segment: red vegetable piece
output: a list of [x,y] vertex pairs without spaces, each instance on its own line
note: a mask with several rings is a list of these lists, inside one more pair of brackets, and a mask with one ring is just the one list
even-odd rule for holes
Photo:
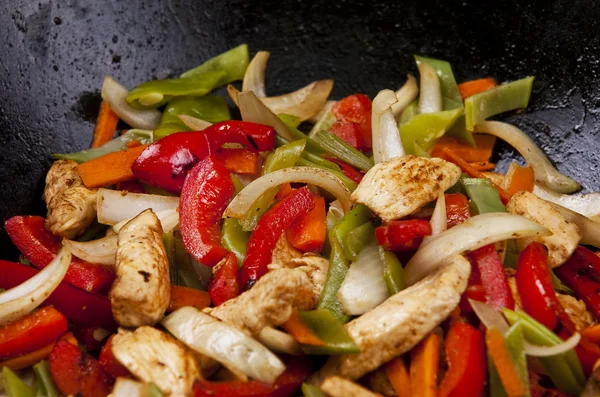
[[393,221],[388,224],[376,228],[375,233],[377,241],[384,249],[394,251],[408,251],[418,249],[423,237],[432,234],[431,225],[429,221],[418,219]]
[[258,152],[252,150],[241,148],[222,148],[217,151],[215,158],[223,163],[230,173],[255,175],[259,173],[261,169],[263,158]]
[[482,302],[486,302],[487,298],[485,288],[480,284],[474,284],[468,286],[466,290],[461,297],[461,300],[459,305],[461,312],[472,312],[473,310],[469,300],[473,300]]
[[247,244],[247,251],[245,259],[242,265],[239,277],[239,284],[242,289],[248,289],[268,271],[267,267],[271,262],[272,253],[275,246],[284,231],[289,228],[293,221],[301,215],[305,214],[314,208],[314,203],[313,196],[309,189],[305,186],[292,192],[276,204],[260,219]]
[[286,231],[286,235],[288,240],[293,247],[304,252],[320,252],[323,248],[326,237],[326,216],[325,201],[323,197],[314,197],[314,201],[315,205],[313,209],[305,214],[299,216]]
[[112,340],[115,335],[111,335],[108,339],[102,348],[99,358],[99,364],[104,371],[114,378],[121,377],[131,377],[131,374],[128,369],[123,366],[115,357],[112,351]]
[[332,112],[337,119],[340,120],[359,124],[366,147],[371,149],[372,145],[371,116],[372,103],[366,94],[355,94],[342,99],[333,105]]
[[482,284],[485,290],[488,303],[497,309],[505,308],[514,309],[514,301],[503,267],[501,259],[493,244],[490,244],[469,253],[468,256],[472,263],[478,268]]
[[360,125],[357,123],[339,120],[330,127],[329,131],[333,134],[337,136],[356,149],[361,150],[367,149],[362,132]]
[[[54,259],[62,247],[61,240],[44,228],[45,219],[38,216],[15,216],[5,221],[5,228],[12,241],[22,254],[38,269],[42,269]],[[105,266],[88,263],[74,256],[63,280],[84,290],[104,294],[109,290],[115,276],[113,271]]]
[[126,181],[118,183],[116,188],[119,190],[127,191],[131,193],[142,193],[142,194],[146,193],[146,191],[142,184],[139,181],[135,180],[129,180],[131,181]]
[[[91,352],[95,351],[101,348],[103,344],[106,337],[106,332],[100,328],[94,327],[77,327],[73,329],[74,335],[79,342],[85,347],[86,351]],[[99,336],[104,338],[100,340],[97,339]]]
[[362,173],[346,163],[338,159],[334,158],[328,158],[328,160],[335,163],[339,165],[341,169],[343,174],[352,180],[357,183],[360,183],[364,175]]
[[235,194],[235,189],[229,173],[225,166],[213,157],[209,156],[193,167],[190,171],[183,186],[180,203],[180,226],[183,242],[187,251],[199,261],[207,266],[213,267],[226,256],[227,250],[221,245],[220,226],[222,215],[230,200]]
[[[65,282],[61,282],[54,292],[47,298],[44,304],[52,305],[59,311],[66,316],[68,320],[76,325],[87,327],[99,327],[109,330],[116,329],[117,326],[113,318],[112,314],[110,301],[107,297],[84,291]],[[38,271],[32,268],[17,263],[0,260],[0,288],[7,289],[13,288],[34,276]]]
[[238,265],[236,257],[233,253],[228,253],[223,262],[214,273],[208,285],[208,289],[213,306],[218,306],[227,301],[238,296],[240,291],[237,278],[238,274]]
[[452,194],[445,194],[446,207],[447,223],[448,228],[450,228],[461,224],[469,218],[471,217],[471,213],[468,198],[462,194],[458,193]]

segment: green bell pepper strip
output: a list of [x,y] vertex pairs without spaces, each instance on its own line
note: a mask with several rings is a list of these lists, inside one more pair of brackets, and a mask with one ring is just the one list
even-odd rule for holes
[[323,115],[311,129],[308,136],[312,138],[316,133],[316,132],[321,130],[328,131],[331,127],[337,120],[331,109],[333,105],[331,105],[328,110],[323,113]]
[[460,108],[463,108],[463,104],[462,97],[458,88],[450,63],[446,61],[414,55],[417,65],[421,63],[425,63],[435,69],[438,75],[440,82],[440,89],[443,100],[443,109],[448,110]]
[[504,334],[505,344],[513,359],[517,367],[517,371],[525,385],[528,392],[525,396],[530,396],[529,377],[527,367],[527,363],[524,348],[524,343],[523,326],[521,321],[518,321],[510,327]]
[[575,296],[575,292],[570,288],[567,286],[558,278],[553,270],[550,271],[551,274],[553,286],[556,292],[573,296]]
[[163,113],[160,124],[154,132],[154,138],[157,140],[172,133],[191,130],[180,120],[179,115],[187,115],[213,123],[231,119],[229,109],[224,99],[219,96],[207,96],[196,98],[176,98],[168,102]]
[[[276,149],[267,159],[263,168],[263,175],[282,169],[291,167],[296,164],[305,148],[306,144],[306,140],[296,140]],[[239,221],[244,231],[253,231],[258,221],[267,211],[271,205],[278,191],[278,188],[274,188],[267,191],[252,205],[245,218]]]
[[404,124],[408,122],[418,114],[418,101],[413,101],[403,110],[399,118],[398,122],[398,126],[399,128]]
[[243,189],[244,187],[243,185],[236,174],[230,174],[231,179],[233,183],[235,190],[235,194],[239,194]]
[[466,128],[471,131],[473,130],[475,125],[485,120],[489,117],[502,113],[513,110],[526,108],[530,98],[534,77],[529,77],[516,81],[500,85],[491,89],[469,97],[465,101],[465,116]]
[[317,164],[312,162],[302,157],[297,161],[296,165],[302,166],[319,168],[328,171],[342,181],[351,192],[355,190],[358,184],[352,180],[342,173],[339,169],[331,168],[325,165],[321,165],[322,163]]
[[515,240],[505,240],[505,245],[506,243],[503,261],[503,267],[508,268],[516,269],[519,253],[516,246]]
[[356,228],[370,221],[372,217],[372,213],[365,205],[360,204],[355,206],[352,210],[345,214],[343,218],[334,226],[330,233],[330,240],[333,238],[337,240],[344,255],[347,260],[353,260],[352,256],[347,254],[352,251],[344,246],[347,241],[347,236]]
[[462,113],[462,109],[456,109],[439,112],[415,115],[410,121],[401,125],[399,129],[402,142],[407,154],[415,154],[415,143],[424,150],[427,150],[433,146],[438,138],[440,138],[456,121]]
[[366,171],[370,169],[373,165],[372,161],[362,153],[348,144],[337,136],[325,130],[316,130],[311,138],[327,152],[333,156],[361,170]]
[[419,145],[416,141],[414,144],[414,154],[419,157],[430,158],[431,158],[430,154],[424,149],[421,147]]
[[48,362],[45,360],[43,360],[33,366],[33,369],[39,382],[40,386],[40,391],[43,396],[50,397],[58,397],[59,395],[52,377],[50,371]]
[[153,131],[136,129],[130,129],[124,134],[116,138],[97,148],[88,149],[73,153],[57,154],[52,154],[51,157],[58,160],[70,160],[81,163],[95,159],[109,153],[110,153],[127,149],[127,144],[134,140],[138,140],[143,144],[151,143],[153,140]]
[[461,183],[465,190],[470,200],[471,210],[474,215],[493,212],[506,212],[506,209],[501,200],[498,192],[490,180],[482,178],[461,178]]
[[184,286],[200,290],[206,290],[205,285],[201,282],[192,265],[189,257],[181,239],[174,234],[172,240],[165,244],[165,248],[167,248],[167,244],[172,248],[171,255],[167,252],[168,258],[173,260],[173,263],[169,262],[171,265],[171,272],[176,273],[176,285]]
[[277,116],[289,127],[295,129],[297,129],[300,124],[301,124],[302,120],[301,118],[293,115],[285,114],[282,113]]
[[246,253],[246,246],[251,232],[244,231],[238,220],[233,218],[228,218],[223,220],[223,224],[221,230],[221,242],[224,247],[235,255],[239,266],[243,263]]
[[148,386],[147,391],[147,396],[145,397],[163,397],[164,395],[160,388],[155,384],[154,383],[150,383]]
[[488,351],[487,355],[488,363],[489,392],[489,397],[507,397],[507,394],[501,381],[500,377],[490,355]]
[[473,147],[476,147],[476,143],[472,131],[469,131],[466,127],[466,122],[464,112],[458,118],[454,124],[446,131],[446,136],[453,137],[463,141],[467,143]]
[[384,264],[383,275],[388,292],[391,296],[403,290],[406,286],[403,272],[403,268],[401,263],[393,252],[387,251],[380,246],[379,251],[380,257]]
[[175,238],[172,230],[169,232],[163,234],[163,244],[167,255],[167,259],[170,267],[169,270],[170,283],[173,285],[179,285],[179,273],[177,267],[177,263],[175,257]]
[[[296,141],[301,139],[306,141],[306,145],[305,150],[316,155],[323,155],[327,153],[327,152],[320,144],[310,137],[299,130],[297,128],[295,117],[283,114],[278,116],[284,123],[288,128],[295,138]],[[276,141],[277,146],[279,146],[288,143],[289,141],[277,134]]]
[[[562,392],[572,395],[579,395],[585,383],[585,377],[579,360],[574,349],[560,355],[548,357],[539,357],[538,359],[553,382]],[[534,344],[545,346],[552,346],[563,342],[558,336],[528,315],[524,312],[517,312],[504,308],[503,313],[511,325],[521,321],[525,338],[529,341]]]
[[359,253],[368,245],[375,240],[375,232],[371,222],[366,222],[350,231],[345,237],[343,241],[342,248],[346,257],[355,261]]
[[26,384],[11,370],[7,367],[5,365],[2,369],[2,378],[4,386],[6,392],[9,397],[35,397],[36,393],[31,387]]
[[302,345],[302,349],[305,354],[329,355],[355,353],[359,353],[360,349],[356,343],[347,332],[343,324],[336,317],[332,312],[326,309],[319,309],[311,311],[298,312],[304,324],[308,326],[326,345],[324,346]]
[[319,387],[307,383],[303,383],[301,387],[301,390],[304,397],[326,397],[326,396],[321,390]]
[[242,44],[212,58],[200,65],[183,73],[180,77],[185,78],[189,77],[202,76],[206,73],[217,71],[224,71],[227,75],[227,79],[222,83],[224,84],[243,79],[246,70],[250,61],[248,48],[247,44]]

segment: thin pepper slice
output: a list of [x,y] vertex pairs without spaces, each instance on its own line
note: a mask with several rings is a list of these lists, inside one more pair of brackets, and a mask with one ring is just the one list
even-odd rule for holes
[[373,165],[372,161],[362,153],[346,143],[345,141],[328,131],[323,130],[319,130],[314,132],[310,137],[328,153],[353,166],[361,170],[366,171],[370,169]]
[[210,155],[196,165],[188,174],[182,189],[180,205],[180,225],[181,233],[186,250],[200,262],[210,267],[214,266],[226,256],[227,252],[221,244],[220,231],[219,227],[223,212],[235,193],[235,189],[229,173],[225,166]]
[[379,247],[379,253],[384,265],[383,272],[383,276],[388,292],[390,296],[402,290],[406,287],[402,265],[396,255],[392,252],[384,250],[383,247]]
[[462,99],[456,80],[449,62],[441,60],[414,55],[417,65],[420,63],[426,63],[436,70],[440,80],[440,90],[443,98],[444,110],[454,109],[463,107]]
[[375,239],[375,234],[373,226],[370,222],[366,222],[347,233],[342,242],[342,247],[347,258],[355,260],[360,252]]
[[469,204],[468,199],[465,195],[458,193],[446,193],[445,196],[446,207],[447,227],[450,228],[461,224],[469,218],[471,217],[471,212]]
[[338,165],[340,168],[343,174],[349,178],[353,181],[357,183],[360,183],[364,175],[351,166],[340,160],[335,158],[329,158],[328,160]]
[[227,78],[226,83],[238,80],[242,80],[249,63],[249,53],[247,44],[241,44],[208,60],[200,65],[183,73],[180,77],[196,77],[201,76],[208,72],[218,71],[221,70],[227,72]]
[[425,151],[431,148],[436,142],[436,140],[444,135],[462,114],[462,109],[454,109],[440,112],[421,114],[415,116],[409,121],[401,125],[399,129],[402,142],[407,154],[415,154],[415,145],[418,145],[421,149]]
[[240,290],[237,278],[238,274],[238,263],[236,257],[233,253],[228,253],[214,273],[213,277],[210,280],[207,288],[210,295],[210,298],[214,306],[218,306],[227,301],[234,298],[239,295]]
[[163,113],[160,124],[154,132],[154,139],[157,140],[167,135],[178,132],[191,130],[181,120],[178,116],[183,114],[197,118],[211,123],[215,123],[231,119],[229,109],[223,98],[219,96],[206,96],[198,98],[177,98],[168,102]]
[[524,341],[523,326],[521,322],[516,322],[504,333],[505,345],[512,357],[516,365],[516,368],[520,378],[525,386],[527,391],[526,396],[530,395],[529,390],[530,392],[527,362],[524,347]]
[[299,312],[299,315],[303,323],[307,325],[323,343],[323,345],[303,345],[302,349],[305,353],[310,354],[324,355],[360,353],[360,348],[346,330],[341,322],[327,309],[318,309],[313,311]]
[[472,213],[476,215],[493,212],[506,212],[506,209],[501,200],[498,191],[492,183],[488,179],[478,178],[461,178],[461,183],[471,201],[470,201]]
[[299,216],[286,231],[286,235],[288,240],[293,247],[304,252],[320,252],[323,248],[326,237],[326,218],[325,199],[322,197],[314,197],[314,208],[305,214]]
[[223,224],[221,230],[221,242],[224,247],[235,255],[239,264],[243,263],[246,253],[248,240],[250,236],[249,232],[244,231],[238,219],[232,218],[223,219]]
[[394,221],[375,229],[375,235],[378,242],[384,249],[397,252],[413,250],[419,247],[423,237],[431,235],[432,231],[430,222],[418,219]]
[[216,159],[223,163],[228,170],[232,173],[246,175],[258,175],[262,167],[263,157],[256,151],[244,148],[220,148],[215,154]]
[[2,369],[2,374],[3,384],[9,397],[35,397],[36,393],[31,387],[26,384],[8,367],[4,366]]
[[[336,118],[343,122],[352,124],[358,127],[361,139],[365,149],[370,149],[372,145],[371,118],[372,114],[372,104],[368,96],[364,94],[355,94],[339,100],[332,106],[331,111]],[[333,131],[335,124],[331,127],[328,130],[339,136]],[[360,149],[360,147],[354,146],[355,148]]]
[[493,244],[491,244],[468,253],[468,257],[474,265],[478,268],[482,284],[486,292],[487,302],[497,309],[505,308],[514,309],[514,301],[503,267],[500,257]]
[[526,386],[521,378],[514,360],[507,348],[502,334],[495,328],[488,328],[486,332],[486,344],[490,353],[494,365],[497,371],[506,392],[509,397],[517,397],[524,396],[528,393]]
[[50,397],[58,397],[59,395],[51,375],[48,362],[49,361],[43,360],[34,365],[33,364],[33,369],[40,384],[41,391],[45,396]]

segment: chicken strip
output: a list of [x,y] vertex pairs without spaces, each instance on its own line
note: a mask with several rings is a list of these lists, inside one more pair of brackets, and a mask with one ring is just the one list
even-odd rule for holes
[[302,257],[302,253],[291,245],[288,240],[285,233],[283,233],[277,242],[272,254],[271,263],[280,265],[280,267],[287,267],[288,262],[294,259],[300,258]]
[[[566,220],[564,216],[549,203],[541,199],[532,193],[526,191],[522,191],[513,195],[506,207],[509,213],[521,215],[546,227],[554,234],[546,237],[540,237],[535,239],[546,246],[548,250],[548,264],[553,268],[561,265],[569,258],[577,247],[582,237],[579,228],[573,223]],[[534,239],[530,238],[522,238],[516,240],[518,249],[521,251]]]
[[288,320],[292,312],[293,307],[298,307],[302,310],[308,309],[302,305],[301,297],[312,296],[312,284],[307,276],[303,271],[296,269],[279,269],[267,273],[249,290],[234,298],[212,309],[205,309],[206,312],[215,317],[253,335],[258,335],[264,327],[281,325]]
[[116,359],[138,378],[147,383],[154,383],[165,395],[182,396],[192,395],[192,387],[195,379],[200,378],[200,371],[194,355],[175,339],[165,333],[148,326],[143,326],[138,328],[133,332],[120,329],[117,335],[112,339],[112,351]]
[[426,335],[442,322],[458,304],[461,296],[466,288],[471,269],[469,261],[461,256],[455,256],[447,266],[443,266],[414,285],[392,296],[375,308],[345,325],[346,330],[362,350],[357,354],[348,354],[330,357],[326,364],[311,378],[310,382],[319,386],[328,376],[338,375],[354,380],[375,369],[384,363],[410,350]]
[[322,391],[326,393],[328,396],[335,397],[346,397],[350,396],[357,397],[377,397],[378,395],[357,384],[348,379],[337,376],[331,376],[326,379],[321,386]]
[[131,327],[154,324],[162,318],[170,302],[170,290],[169,265],[162,237],[162,230],[161,223],[151,209],[142,212],[122,227],[118,235],[118,244],[116,256],[116,277],[109,295],[115,320],[121,325]]
[[57,160],[51,167],[46,176],[43,198],[47,205],[48,213],[46,220],[45,227],[55,235],[70,239],[83,232],[92,222],[96,216],[96,189],[89,189],[85,187],[79,175],[76,162],[69,160]]
[[356,189],[352,194],[351,199],[355,202],[364,204],[385,221],[391,221],[409,215],[435,199],[459,180],[461,171],[459,167],[442,159],[436,158],[422,158],[409,155],[390,159],[385,162],[377,164],[368,171]]

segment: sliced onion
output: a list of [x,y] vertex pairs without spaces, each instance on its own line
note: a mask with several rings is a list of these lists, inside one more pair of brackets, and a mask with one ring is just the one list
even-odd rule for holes
[[71,253],[68,248],[63,247],[53,260],[43,269],[33,277],[19,285],[4,292],[0,293],[0,325],[14,321],[26,315],[39,306],[45,301],[52,292],[56,289],[63,279],[71,261]]
[[293,336],[271,327],[264,327],[258,336],[258,340],[269,349],[275,352],[293,355],[300,355],[302,352],[300,345]]
[[379,253],[379,247],[374,243],[367,246],[359,253],[355,262],[349,267],[348,272],[340,288],[337,293],[337,296],[345,313],[351,315],[361,315],[369,311],[377,306],[387,299],[389,295],[383,276],[384,270],[384,264]]
[[314,124],[318,123],[332,108],[333,106],[337,101],[332,100],[328,100],[322,108],[316,113],[310,117],[307,121]]
[[541,237],[553,234],[548,229],[522,216],[505,213],[486,213],[471,218],[460,225],[454,227],[440,234],[421,247],[407,264],[404,270],[407,284],[411,285],[418,281],[456,255],[482,247],[489,244],[508,239],[515,239],[525,237]]
[[134,128],[149,130],[154,130],[159,124],[162,116],[160,111],[154,110],[141,110],[135,109],[128,105],[126,101],[129,91],[123,86],[109,76],[106,76],[103,83],[101,94],[103,100],[107,102],[112,110],[124,121],[129,125]]
[[328,212],[331,212],[332,216],[336,219],[341,219],[344,215],[345,213],[343,208],[338,200],[335,200],[329,204]]
[[381,90],[372,102],[372,119],[371,123],[372,129],[372,142],[374,159],[375,163],[379,163],[396,156],[399,153],[404,153],[404,149],[400,137],[397,125],[391,111],[391,106],[398,102],[394,92],[390,90]]
[[421,61],[418,65],[420,76],[420,92],[418,109],[420,113],[433,113],[442,111],[442,98],[439,77],[437,74],[436,70],[426,63]]
[[179,118],[186,126],[194,131],[199,131],[203,130],[212,125],[213,124],[209,122],[195,117],[183,114],[178,115]]
[[398,102],[392,105],[392,111],[396,119],[400,116],[404,109],[412,102],[416,99],[419,93],[419,89],[418,84],[414,76],[408,73],[406,83],[398,90],[395,92]]
[[422,244],[424,244],[431,240],[436,236],[442,233],[447,230],[447,220],[446,207],[445,196],[443,192],[439,194],[432,216],[431,216],[430,222],[432,230],[432,234],[423,238]]
[[566,220],[577,225],[582,236],[581,244],[590,245],[600,248],[600,223],[592,220],[574,211],[554,203],[550,203],[554,208],[559,211]]
[[510,327],[503,315],[492,306],[486,303],[470,299],[469,298],[469,302],[475,313],[482,323],[488,328],[495,328],[504,334]]
[[[163,233],[168,233],[176,228],[179,224],[179,213],[177,208],[173,209],[168,209],[160,211],[155,212],[155,214],[161,223],[161,226],[163,230]],[[124,220],[114,225],[113,224],[113,229],[117,234],[123,226],[137,216],[137,214],[132,217]]]
[[585,194],[577,194],[569,195],[553,192],[535,184],[533,193],[545,200],[569,209],[594,220],[600,221],[600,192]]
[[223,217],[229,217],[241,219],[245,216],[252,206],[264,193],[270,189],[285,183],[307,183],[315,185],[328,191],[336,197],[346,214],[351,208],[350,192],[341,180],[328,171],[313,167],[290,167],[270,173],[269,173],[255,180],[244,188],[240,193],[236,195],[225,211]]
[[63,239],[63,245],[70,248],[72,254],[79,258],[91,263],[106,265],[114,265],[116,262],[117,240],[118,239],[116,234],[112,234],[112,235],[92,241],[82,242],[71,240]]
[[[266,97],[265,84],[265,72],[270,53],[267,51],[259,51],[254,57],[249,64],[244,75],[242,87],[242,91],[253,91],[257,97]],[[237,98],[233,98],[235,103]]]
[[579,343],[581,339],[581,335],[578,333],[574,333],[573,335],[563,342],[552,346],[547,346],[535,345],[530,343],[526,341],[524,343],[524,350],[527,355],[537,357],[545,357],[554,356],[565,353],[575,348]]
[[243,120],[249,122],[266,125],[273,127],[280,136],[290,141],[296,140],[296,138],[292,131],[252,92],[248,91],[249,92],[241,92],[237,94],[238,104],[241,114]]
[[149,194],[131,193],[122,191],[100,188],[97,193],[97,215],[99,224],[114,225],[124,220],[131,219],[146,209],[151,208],[155,213],[165,210],[178,208],[179,204],[179,198],[175,197]]
[[212,358],[254,379],[268,383],[273,383],[278,376],[285,371],[285,366],[281,360],[260,343],[240,330],[192,307],[187,306],[177,310],[162,320],[162,325],[175,337],[192,349],[202,354]]
[[528,135],[516,127],[504,122],[492,121],[485,121],[475,125],[474,132],[487,133],[505,141],[517,150],[534,170],[536,181],[551,190],[561,193],[572,193],[582,188],[576,181],[561,173],[553,166],[543,152]]

